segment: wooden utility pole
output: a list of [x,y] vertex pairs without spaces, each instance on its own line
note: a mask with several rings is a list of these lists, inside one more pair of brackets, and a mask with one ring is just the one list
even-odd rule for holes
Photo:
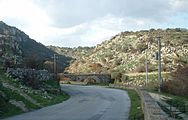
[[53,64],[54,62],[54,74],[56,74],[56,69],[57,71],[56,64],[56,55],[55,53],[53,58],[54,60]]
[[148,79],[148,53],[149,47],[149,43],[147,41],[147,45],[146,56],[145,62],[146,68],[146,85],[147,87]]
[[158,73],[159,87],[159,92],[161,92],[161,87],[162,89],[163,82],[161,74],[161,37],[157,37],[158,43]]

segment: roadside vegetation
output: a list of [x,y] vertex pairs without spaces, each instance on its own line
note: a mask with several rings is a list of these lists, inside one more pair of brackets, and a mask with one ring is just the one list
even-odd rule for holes
[[179,111],[180,109],[180,112],[187,114],[188,114],[188,97],[186,96],[175,95],[165,92],[161,91],[163,92],[159,92],[158,89],[154,89],[148,88],[146,90],[149,92],[159,94],[159,95],[163,95],[167,97],[169,99],[165,99],[164,101],[173,107],[176,107]]
[[[59,103],[61,103],[69,98],[69,95],[61,91],[61,92],[57,94],[55,93],[49,92],[42,90],[38,89],[34,89],[28,86],[26,86],[22,84],[17,80],[7,76],[6,75],[2,69],[2,64],[0,64],[0,107],[0,119],[20,114],[26,112],[31,111],[42,108],[43,107]],[[55,84],[57,83],[47,81],[45,84],[52,86],[53,86],[53,88],[59,87],[59,84]],[[12,103],[13,100],[15,104],[16,102],[16,105]],[[32,102],[35,101],[37,102]]]
[[131,106],[129,114],[129,120],[144,120],[144,116],[141,105],[141,100],[138,94],[135,90],[131,89],[127,89],[127,91],[131,101]]
[[[128,95],[130,99],[131,104],[129,114],[129,120],[144,120],[144,114],[142,109],[141,100],[140,96],[139,95],[134,89],[130,88],[117,88],[117,89],[121,89],[127,91]],[[116,89],[116,87],[109,86],[110,88],[114,88]]]
[[[188,116],[188,73],[187,75],[188,70],[188,66],[183,66],[185,67],[180,67],[175,71],[171,73],[169,73],[168,77],[164,80],[162,85],[161,92],[158,91],[158,86],[156,86],[148,85],[146,88],[147,91],[153,93],[160,95],[165,96],[165,99],[160,99],[163,101],[167,103],[169,105],[161,105],[163,104],[159,102],[159,104],[164,111],[171,117],[175,118],[176,119],[184,119],[186,115],[187,116]],[[184,113],[185,115],[183,115]]]
[[29,95],[40,103],[43,107],[56,104],[59,103],[61,103],[66,100],[69,99],[70,96],[67,94],[63,92],[62,92],[58,95],[51,94],[48,96],[51,96],[47,99],[43,97],[40,97],[40,94],[29,94]]

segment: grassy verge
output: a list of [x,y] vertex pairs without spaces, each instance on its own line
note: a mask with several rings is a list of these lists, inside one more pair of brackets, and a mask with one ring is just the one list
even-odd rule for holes
[[22,113],[22,111],[18,108],[9,103],[6,103],[6,106],[1,106],[0,111],[0,119],[2,119],[10,116],[17,115]]
[[69,99],[70,96],[67,94],[63,92],[62,92],[58,95],[49,94],[49,96],[52,98],[44,98],[40,96],[42,95],[38,94],[32,94],[30,93],[29,95],[36,100],[43,106],[47,106],[52,105],[63,102],[64,101],[68,99]]
[[[19,108],[9,103],[10,100],[22,101],[25,105],[30,111],[33,110],[39,109],[42,108],[32,103],[20,95],[19,91],[15,90],[12,90],[8,88],[3,87],[2,82],[8,83],[13,86],[19,89],[24,93],[30,96],[31,97],[43,106],[48,106],[60,103],[68,99],[69,97],[69,95],[63,92],[62,92],[59,94],[46,93],[48,94],[46,95],[50,97],[48,98],[44,97],[45,94],[44,91],[40,90],[35,90],[31,88],[22,86],[26,88],[20,88],[20,82],[18,82],[18,81],[6,76],[3,70],[0,68],[0,119],[16,115],[23,113],[23,111]],[[48,81],[43,84],[49,85],[53,88],[56,88],[60,85],[51,81]],[[1,63],[0,66],[1,67]]]
[[15,99],[17,101],[23,101],[21,102],[25,103],[26,107],[32,109],[36,109],[40,108],[40,107],[34,104],[27,100],[17,92],[10,89],[4,88],[3,87],[3,91],[6,95],[7,96],[8,96],[9,101],[11,99]]
[[129,120],[144,120],[144,116],[141,105],[141,101],[139,96],[137,92],[136,91],[131,89],[127,89],[129,97],[130,97],[131,102],[131,106],[129,114]]
[[1,97],[0,110],[0,119],[3,118],[15,115],[22,113],[22,111],[20,109],[13,105],[8,102],[8,101],[12,99],[12,100],[21,101],[24,103],[27,108],[29,108],[29,110],[39,109],[40,107],[34,104],[27,100],[18,93],[17,92],[7,88],[1,87],[0,91],[3,92],[4,95],[5,93],[7,100],[3,100]]
[[109,83],[89,83],[86,85],[90,85],[103,86],[109,86]]
[[[121,90],[126,90],[129,96],[131,103],[131,105],[129,113],[129,120],[144,120],[144,115],[141,104],[141,100],[139,95],[134,89],[126,88],[127,89],[123,89]],[[110,88],[118,89],[119,88],[109,87]]]
[[[48,95],[50,96],[50,100],[49,98],[45,98],[43,97],[39,94],[34,94],[28,93],[29,97],[30,96],[43,106],[45,107],[48,106],[56,104],[61,103],[69,98],[69,95],[63,92],[62,91],[59,95],[49,94]],[[21,96],[15,91],[9,90],[11,89],[4,88],[2,89],[1,87],[1,91],[3,91],[6,95],[8,100],[13,99],[17,101],[21,101],[25,104],[28,109],[29,107],[29,110],[34,110],[42,108],[28,101],[24,98]],[[0,107],[0,119],[23,113],[20,109],[13,105],[12,105],[7,101],[8,102],[3,101],[1,101],[5,103],[0,103],[1,104]]]

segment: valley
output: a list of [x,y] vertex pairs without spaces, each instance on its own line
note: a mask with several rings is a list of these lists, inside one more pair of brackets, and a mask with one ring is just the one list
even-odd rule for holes
[[[46,46],[32,39],[22,31],[5,23],[0,20],[0,102],[1,100],[0,118],[3,118],[42,108],[41,110],[43,115],[43,107],[59,103],[64,107],[67,108],[71,106],[71,99],[75,103],[74,97],[78,94],[71,92],[78,92],[87,89],[95,96],[88,95],[89,93],[80,92],[77,96],[80,96],[84,98],[89,96],[89,99],[99,99],[99,101],[95,101],[96,104],[102,101],[108,107],[100,109],[105,111],[108,113],[96,113],[91,116],[85,116],[84,119],[108,119],[110,115],[114,120],[116,117],[111,115],[123,109],[121,105],[127,108],[122,112],[119,119],[128,119],[129,104],[130,106],[129,99],[127,103],[124,97],[122,98],[124,102],[118,100],[114,102],[120,107],[109,108],[113,98],[114,97],[119,95],[118,92],[111,96],[109,96],[103,91],[108,91],[112,92],[116,90],[96,87],[87,87],[87,85],[105,85],[106,87],[115,86],[119,86],[126,90],[134,88],[140,88],[150,92],[160,90],[162,92],[182,97],[185,96],[185,100],[183,101],[183,105],[186,106],[188,93],[187,75],[188,67],[188,30],[181,28],[154,29],[135,31],[136,32],[128,31],[122,32],[99,44],[93,47],[84,47],[70,48],[55,46]],[[161,52],[162,78],[163,82],[162,86],[159,86],[160,82],[158,79],[158,62],[157,58],[158,44],[157,38],[160,36],[161,43]],[[87,109],[79,105],[78,105],[77,110],[67,111],[63,113],[66,117],[76,119],[70,114],[74,113],[81,120],[83,116],[80,116],[79,108],[82,109]],[[60,83],[72,84],[79,83],[86,86],[81,87],[72,85],[60,85]],[[94,110],[99,108],[92,108],[95,104],[90,104],[90,100],[87,106],[91,107],[91,112]],[[69,106],[64,105],[63,101],[68,99],[70,94],[71,96],[70,100],[66,101],[65,104],[69,102]],[[148,66],[148,75],[146,81],[146,62]],[[24,115],[33,115],[36,111]],[[99,93],[101,89],[104,93]],[[127,96],[126,91],[123,95]],[[186,107],[184,112],[188,111]],[[40,116],[40,112],[36,114]],[[15,119],[20,119],[19,116]],[[47,111],[50,111],[50,107]]]

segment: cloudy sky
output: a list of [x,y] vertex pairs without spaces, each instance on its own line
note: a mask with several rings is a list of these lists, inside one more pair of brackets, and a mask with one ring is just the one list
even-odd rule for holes
[[46,45],[51,45],[71,47],[82,46],[93,46],[102,42],[103,41],[108,39],[122,31],[135,31],[143,29],[158,28],[174,28],[179,27],[184,28],[188,28],[188,0],[0,0],[0,20],[10,25],[15,26],[23,31],[31,37],[37,41]]

